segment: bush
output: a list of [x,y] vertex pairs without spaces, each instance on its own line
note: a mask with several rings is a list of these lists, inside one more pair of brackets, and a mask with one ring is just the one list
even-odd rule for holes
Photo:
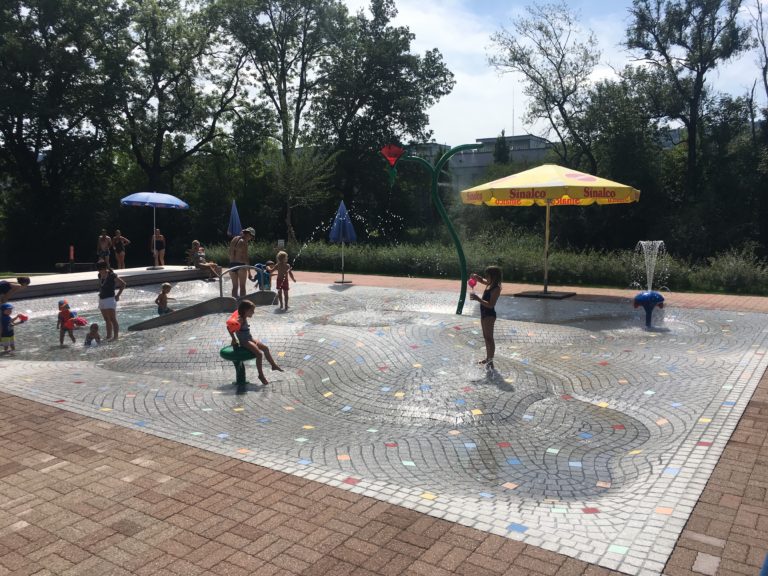
[[[725,292],[745,294],[768,295],[768,263],[756,257],[756,246],[749,245],[714,256],[703,263],[693,264],[667,255],[668,274],[667,287],[673,291]],[[422,241],[424,242],[383,245],[355,244],[345,246],[345,272],[376,275],[448,278],[458,278],[460,274],[458,257],[453,242]],[[538,284],[543,284],[543,238],[530,234],[490,231],[462,241],[469,272],[482,272],[486,266],[496,264],[502,267],[505,281]],[[603,251],[594,249],[572,250],[550,247],[548,284],[629,288],[634,280],[631,276],[634,250]],[[289,261],[299,270],[341,272],[341,246],[320,241],[287,247]],[[257,242],[249,244],[249,254],[253,263],[275,260],[277,247],[267,242]],[[207,247],[208,259],[227,265],[227,245],[220,244]]]
[[768,294],[768,265],[757,258],[755,245],[747,245],[739,249],[733,249],[708,259],[708,265],[695,268],[690,273],[690,282],[693,289],[698,291],[715,292],[729,292],[749,294]]

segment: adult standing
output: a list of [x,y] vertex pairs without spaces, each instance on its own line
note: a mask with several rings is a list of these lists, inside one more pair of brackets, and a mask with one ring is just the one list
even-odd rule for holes
[[165,265],[164,260],[166,245],[166,240],[159,228],[156,228],[154,234],[151,238],[150,249],[153,253],[154,257],[154,266],[156,267]]
[[[230,268],[243,265],[248,264],[249,260],[248,253],[248,242],[255,237],[255,231],[251,226],[242,230],[241,234],[234,237],[230,243],[228,252]],[[248,268],[241,268],[240,270],[230,271],[230,276],[232,283],[232,297],[237,299],[246,296],[246,282],[248,275]]]
[[106,262],[99,262],[97,265],[99,285],[99,308],[105,321],[106,329],[106,341],[118,340],[119,332],[119,326],[116,315],[116,306],[122,293],[126,286],[125,282],[117,276],[113,270],[109,268]]
[[97,240],[97,262],[106,262],[109,266],[110,250],[112,247],[112,239],[108,234],[106,229],[102,229],[100,235]]
[[130,240],[123,236],[118,228],[112,240],[112,245],[115,255],[117,269],[125,269],[125,247],[131,244]]
[[5,303],[13,297],[15,293],[30,285],[30,277],[18,277],[15,282],[4,280],[0,280],[0,304]]

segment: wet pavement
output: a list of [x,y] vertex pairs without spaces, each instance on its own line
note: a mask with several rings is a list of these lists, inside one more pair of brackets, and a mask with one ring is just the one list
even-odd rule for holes
[[[269,387],[251,385],[245,397],[234,394],[234,368],[217,356],[227,339],[222,314],[139,333],[124,332],[120,342],[93,349],[24,346],[24,325],[17,329],[19,353],[14,359],[0,358],[1,391],[346,490],[627,573],[660,573],[766,366],[765,314],[669,307],[653,331],[644,330],[644,314],[621,302],[543,301],[503,297],[498,307],[496,369],[488,372],[476,362],[485,357],[477,310],[469,303],[464,316],[454,316],[455,294],[443,292],[295,284],[291,292],[291,309],[283,314],[274,307],[258,307],[252,323],[254,333],[266,343],[285,372],[267,372]],[[50,303],[31,300],[16,307],[35,307],[42,322]],[[153,292],[127,297],[132,306],[141,307]],[[256,382],[255,366],[250,365],[249,380]]]

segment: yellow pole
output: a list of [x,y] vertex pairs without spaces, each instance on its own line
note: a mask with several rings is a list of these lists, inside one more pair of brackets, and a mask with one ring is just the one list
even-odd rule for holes
[[548,255],[549,247],[550,225],[550,201],[548,200],[546,204],[545,237],[544,262],[544,288],[543,292],[546,294],[548,291]]

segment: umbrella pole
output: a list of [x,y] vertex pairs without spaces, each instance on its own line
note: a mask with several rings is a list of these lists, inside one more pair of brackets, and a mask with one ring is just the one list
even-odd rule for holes
[[544,260],[544,287],[543,292],[546,294],[548,291],[548,254],[549,248],[550,226],[550,205],[549,200],[546,205],[545,228],[545,237]]
[[153,206],[153,225],[151,237],[152,238],[153,256],[153,269],[158,269],[158,261],[156,245],[155,241],[156,219],[156,208],[157,207]]
[[342,250],[341,254],[342,256],[341,261],[342,281],[342,285],[344,282],[344,241],[342,239]]

